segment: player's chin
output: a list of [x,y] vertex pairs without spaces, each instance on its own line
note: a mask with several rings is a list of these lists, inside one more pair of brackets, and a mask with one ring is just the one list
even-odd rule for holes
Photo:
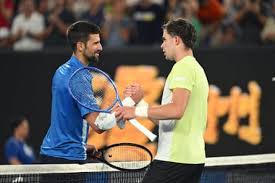
[[168,59],[170,58],[168,57],[166,52],[163,52],[165,59],[169,60]]
[[95,56],[94,54],[93,59],[95,62],[99,62],[99,54],[98,57],[96,54]]
[[165,54],[165,59],[168,60],[170,60],[170,57],[166,55]]

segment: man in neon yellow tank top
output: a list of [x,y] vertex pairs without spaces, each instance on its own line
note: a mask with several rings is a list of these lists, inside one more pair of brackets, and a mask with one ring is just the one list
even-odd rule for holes
[[[150,119],[155,123],[159,125],[159,135],[158,148],[156,156],[143,180],[143,183],[198,183],[204,166],[205,158],[205,148],[203,136],[206,125],[207,115],[208,82],[204,70],[196,60],[193,55],[192,50],[196,40],[196,35],[194,27],[187,21],[183,19],[171,20],[163,26],[163,42],[161,47],[167,60],[173,60],[176,62],[171,71],[166,81],[162,99],[162,104],[158,106],[139,105],[135,108],[125,107],[121,107],[116,110],[117,118],[131,119],[137,117],[146,117]],[[138,95],[133,92],[132,95]]]

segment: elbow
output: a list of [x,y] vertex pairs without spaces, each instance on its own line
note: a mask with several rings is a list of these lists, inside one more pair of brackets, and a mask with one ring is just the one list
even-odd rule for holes
[[103,134],[101,133],[106,132],[104,131],[100,130],[96,132],[99,134]]
[[93,128],[96,133],[101,134],[106,131],[102,130],[101,130],[97,128]]
[[101,134],[106,131],[104,130],[102,130],[97,127],[94,123],[91,123],[89,124],[90,126],[96,133]]
[[184,109],[180,108],[175,108],[175,110],[173,112],[173,119],[177,120],[181,119],[184,113]]
[[176,110],[175,109],[173,118],[177,120],[181,119],[183,115],[184,111],[180,110]]
[[179,120],[183,117],[181,115],[177,115],[173,118],[176,120]]

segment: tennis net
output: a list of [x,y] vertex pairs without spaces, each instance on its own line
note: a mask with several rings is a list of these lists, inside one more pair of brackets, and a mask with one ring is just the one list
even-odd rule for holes
[[[140,183],[146,171],[130,172],[116,170],[102,163],[91,163],[82,165],[76,164],[43,165],[0,165],[0,183]],[[275,154],[264,154],[260,155],[236,156],[206,158],[206,167],[201,178],[201,183],[275,183]]]

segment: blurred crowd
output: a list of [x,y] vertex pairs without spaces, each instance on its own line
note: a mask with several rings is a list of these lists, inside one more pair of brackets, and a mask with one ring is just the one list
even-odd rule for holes
[[31,51],[40,50],[45,48],[66,47],[66,29],[72,23],[78,20],[84,20],[92,22],[101,27],[102,31],[102,41],[105,47],[126,47],[134,45],[146,45],[148,46],[159,45],[162,39],[162,32],[161,25],[170,18],[183,17],[191,21],[195,27],[197,32],[197,47],[228,47],[258,45],[267,45],[275,43],[275,0],[0,0],[0,48],[12,49],[16,51]]

